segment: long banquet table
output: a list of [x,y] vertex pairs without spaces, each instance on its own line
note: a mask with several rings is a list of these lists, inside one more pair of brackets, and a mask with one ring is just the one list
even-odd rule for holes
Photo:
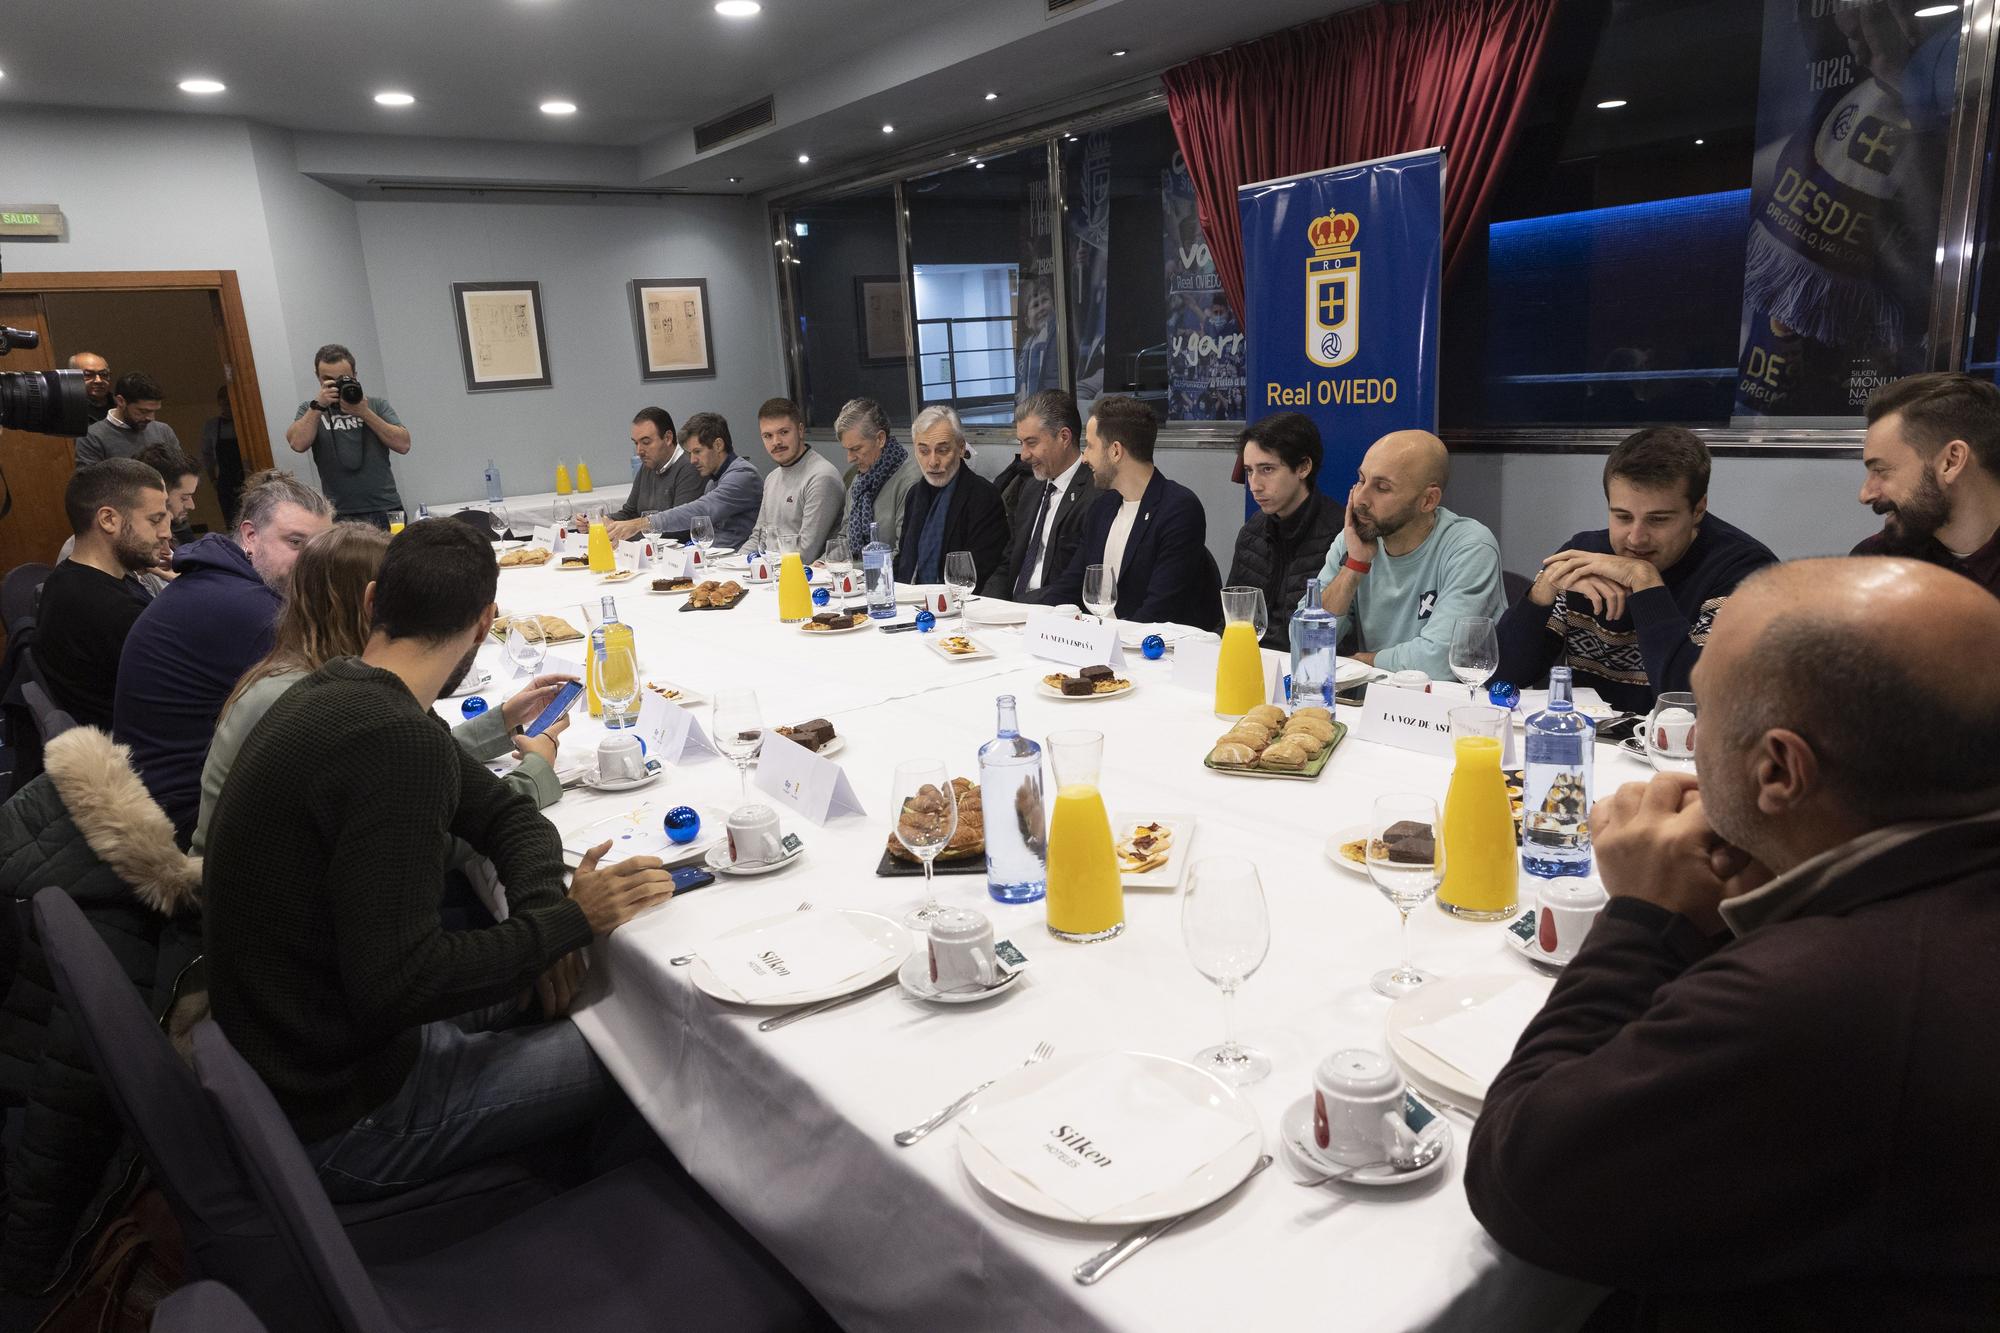
[[[631,922],[594,951],[590,1001],[575,1020],[637,1107],[690,1171],[852,1330],[1281,1328],[1322,1317],[1344,1329],[1558,1329],[1577,1325],[1600,1293],[1525,1265],[1500,1250],[1472,1217],[1461,1186],[1468,1121],[1454,1114],[1455,1144],[1442,1172],[1395,1189],[1297,1188],[1276,1124],[1325,1052],[1355,1046],[1381,1049],[1388,1002],[1369,990],[1368,976],[1397,955],[1397,912],[1363,879],[1330,864],[1322,849],[1332,831],[1366,820],[1373,796],[1396,789],[1444,795],[1446,761],[1347,738],[1318,782],[1272,781],[1210,773],[1200,760],[1223,729],[1204,695],[1172,683],[1171,662],[1130,661],[1131,695],[1065,703],[1035,693],[1046,666],[1025,657],[1018,630],[974,628],[997,660],[947,662],[912,634],[806,635],[777,621],[775,589],[758,586],[731,612],[681,613],[682,598],[649,594],[645,578],[606,587],[593,575],[544,567],[502,570],[501,609],[560,614],[586,629],[580,607],[610,592],[635,632],[645,674],[704,692],[741,683],[758,689],[766,726],[828,716],[847,743],[837,757],[868,812],[817,827],[788,811],[783,821],[807,846],[801,860],[765,878],[722,879]],[[995,696],[1012,692],[1026,736],[1083,726],[1106,734],[1102,790],[1113,813],[1197,815],[1192,857],[1233,852],[1256,860],[1270,904],[1270,957],[1236,998],[1238,1036],[1272,1056],[1273,1076],[1244,1090],[1261,1117],[1273,1167],[1091,1288],[1072,1282],[1070,1268],[1117,1236],[1119,1229],[1050,1224],[987,1197],[960,1167],[951,1126],[906,1150],[890,1137],[970,1088],[1013,1069],[1043,1040],[1063,1054],[1135,1050],[1185,1058],[1222,1034],[1222,997],[1185,959],[1176,892],[1127,891],[1125,934],[1095,946],[1059,943],[1045,932],[1042,905],[1004,906],[987,897],[983,876],[939,877],[939,900],[980,908],[1029,955],[1030,973],[1012,992],[976,1006],[932,1007],[892,989],[766,1035],[756,1029],[766,1012],[716,1003],[666,961],[733,926],[810,903],[899,914],[922,892],[920,880],[877,878],[895,763],[932,755],[976,781],[976,750],[993,732]],[[545,813],[566,832],[632,807],[734,806],[738,776],[728,761],[709,758],[623,797],[576,788]],[[1492,925],[1465,924],[1427,906],[1411,922],[1415,961],[1438,974],[1533,974]],[[579,708],[563,743],[566,764],[591,753],[602,729]],[[1637,762],[1600,745],[1598,789],[1645,774]],[[514,688],[492,647],[493,702]]]

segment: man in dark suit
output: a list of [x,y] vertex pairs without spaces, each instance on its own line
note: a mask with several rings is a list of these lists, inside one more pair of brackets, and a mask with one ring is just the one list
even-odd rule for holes
[[1074,397],[1064,390],[1050,389],[1035,394],[1016,406],[1016,432],[1022,458],[1032,470],[1034,481],[1024,481],[1013,509],[1011,534],[1006,562],[981,589],[986,595],[1019,601],[1034,601],[1039,590],[1066,567],[1081,536],[1093,492],[1091,468],[1081,459],[1083,426]]
[[1008,525],[1004,505],[995,486],[966,465],[967,444],[958,416],[949,406],[932,406],[919,411],[911,427],[913,450],[923,481],[910,487],[905,499],[901,523],[902,540],[895,557],[894,576],[899,582],[943,583],[945,556],[951,552],[970,551],[974,562],[974,587],[979,586],[998,571],[1005,558]]
[[1079,544],[1067,565],[1034,599],[1049,605],[1081,602],[1086,567],[1095,564],[1109,565],[1116,574],[1116,617],[1141,622],[1169,621],[1205,629],[1217,628],[1221,622],[1220,575],[1205,545],[1205,512],[1194,492],[1162,475],[1152,463],[1158,422],[1146,404],[1126,395],[1098,398],[1087,426],[1084,456],[1100,494],[1088,512]]

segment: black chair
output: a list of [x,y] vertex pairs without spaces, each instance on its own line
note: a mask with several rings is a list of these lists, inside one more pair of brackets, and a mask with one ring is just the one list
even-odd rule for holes
[[16,624],[24,618],[35,615],[35,605],[42,585],[52,571],[52,566],[36,562],[26,562],[9,571],[0,581],[0,625],[10,637],[14,634]]
[[267,1333],[267,1327],[235,1293],[221,1283],[205,1280],[195,1282],[172,1293],[155,1308],[150,1325],[151,1333]]
[[797,1281],[697,1187],[648,1159],[619,1168],[507,1222],[443,1250],[397,1264],[364,1264],[340,1226],[308,1159],[271,1094],[211,1020],[194,1029],[195,1068],[262,1200],[311,1275],[314,1296],[335,1312],[345,1333],[395,1333],[399,1330],[589,1329],[599,1333],[677,1326],[713,1333],[775,1333],[779,1330],[838,1330]]
[[[315,1290],[236,1162],[225,1132],[187,1064],[181,1059],[76,903],[58,888],[44,888],[34,898],[34,918],[68,1020],[75,1023],[105,1092],[139,1147],[181,1225],[191,1274],[224,1280],[273,1326],[285,1329],[329,1329],[339,1326],[310,1294]],[[336,1225],[352,1229],[352,1243],[379,1260],[397,1259],[450,1244],[550,1196],[548,1184],[511,1163],[498,1163],[379,1201],[342,1207]]]
[[1534,581],[1530,577],[1512,571],[1502,570],[1503,587],[1506,603],[1510,607],[1525,599]]
[[43,746],[77,725],[73,717],[55,704],[41,684],[33,680],[26,680],[21,685],[22,696],[28,707],[29,713]]

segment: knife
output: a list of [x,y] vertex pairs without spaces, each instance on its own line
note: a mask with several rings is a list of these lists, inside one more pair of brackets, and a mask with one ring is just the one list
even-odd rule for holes
[[801,1019],[840,1007],[897,984],[899,975],[892,973],[886,977],[863,988],[845,995],[791,1009],[760,1022],[757,1029],[761,1032],[770,1032]]
[[[1202,1209],[1198,1209],[1155,1221],[1137,1228],[1118,1241],[1076,1266],[1072,1273],[1075,1281],[1083,1285],[1092,1285],[1127,1259]],[[1241,1182],[1223,1197],[1231,1196],[1272,1163],[1272,1156],[1264,1153]]]

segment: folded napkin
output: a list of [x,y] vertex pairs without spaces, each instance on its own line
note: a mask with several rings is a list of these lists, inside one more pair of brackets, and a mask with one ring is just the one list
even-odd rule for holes
[[1161,1077],[1153,1063],[1123,1055],[1090,1061],[1023,1096],[961,1122],[961,1131],[1011,1171],[1085,1223],[1185,1180],[1255,1132],[1249,1126],[1190,1097],[1187,1091]]
[[982,596],[967,604],[965,611],[965,619],[968,624],[983,625],[1015,625],[1024,623],[1027,617],[1044,609],[1038,605],[1025,604],[994,597]]
[[1506,1064],[1520,1035],[1548,998],[1549,986],[1545,981],[1519,980],[1478,1005],[1457,1009],[1441,1019],[1405,1030],[1402,1035],[1476,1081],[1483,1092]]
[[879,968],[894,956],[893,951],[840,913],[794,914],[763,929],[711,942],[699,951],[714,977],[746,1003],[768,1003],[836,986]]

